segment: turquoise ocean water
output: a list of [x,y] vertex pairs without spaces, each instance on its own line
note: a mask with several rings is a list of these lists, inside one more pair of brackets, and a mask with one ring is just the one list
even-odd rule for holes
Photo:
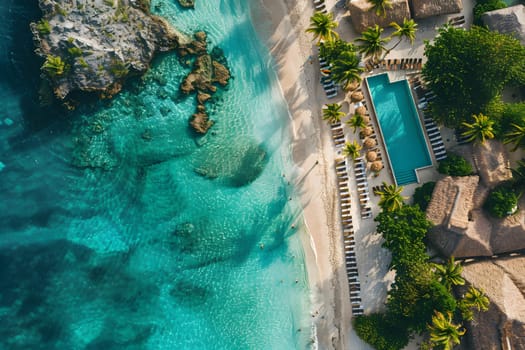
[[289,149],[288,113],[276,82],[271,60],[252,27],[248,0],[197,1],[196,10],[182,10],[169,0],[152,0],[152,8],[185,32],[206,30],[211,47],[218,46],[224,50],[234,77],[228,89],[217,94],[217,102],[209,109],[216,124],[207,136],[197,139],[186,122],[195,109],[195,100],[178,98],[178,84],[187,72],[173,53],[157,58],[150,72],[109,102],[100,102],[66,115],[59,109],[38,107],[38,60],[34,58],[28,23],[40,17],[35,2],[8,0],[0,2],[0,64],[0,212],[0,349],[305,349],[310,341],[309,293],[302,246],[292,225],[301,222],[301,213],[288,180],[293,171]]

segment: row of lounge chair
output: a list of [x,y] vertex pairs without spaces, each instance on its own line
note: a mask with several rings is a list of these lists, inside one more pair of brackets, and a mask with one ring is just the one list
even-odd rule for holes
[[423,58],[401,58],[399,59],[386,59],[381,62],[381,65],[384,69],[389,70],[421,70],[423,65]]
[[313,2],[315,10],[318,12],[327,13],[326,4],[325,5],[325,0],[314,0]]
[[345,263],[349,286],[350,300],[353,316],[362,315],[364,311],[361,305],[360,286],[355,249],[355,244],[354,230],[351,212],[351,198],[349,190],[349,181],[346,158],[336,163],[336,171],[339,187],[343,236],[343,240]]
[[448,24],[454,27],[458,27],[463,28],[465,25],[465,18],[462,14],[461,16],[454,17],[450,19],[449,18]]
[[344,132],[343,127],[341,122],[339,122],[331,124],[331,128],[332,136],[336,148],[342,148],[344,145],[346,141]]
[[372,211],[369,203],[370,199],[369,192],[365,161],[361,157],[354,160],[354,169],[355,177],[361,210],[361,218],[365,219],[372,217]]
[[331,68],[329,64],[323,59],[319,57],[319,63],[321,71],[325,71],[326,76],[322,76],[320,81],[322,85],[326,95],[329,99],[336,97],[338,93],[338,88],[331,78],[330,68]]
[[415,77],[412,82],[418,101],[418,108],[422,111],[425,129],[427,135],[436,160],[440,161],[448,157],[439,128],[435,123],[432,118],[428,116],[428,103],[435,99],[435,94],[424,86],[424,83],[417,77]]

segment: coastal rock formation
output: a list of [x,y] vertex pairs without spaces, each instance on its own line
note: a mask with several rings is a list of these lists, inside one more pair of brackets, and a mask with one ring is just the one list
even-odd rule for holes
[[411,3],[413,14],[414,19],[421,19],[433,16],[457,13],[461,12],[463,8],[461,0],[411,0]]
[[207,44],[207,37],[205,32],[198,32],[194,34],[194,40],[187,44],[180,47],[178,50],[180,57],[195,56],[193,64],[192,71],[185,77],[180,86],[180,90],[183,95],[197,94],[197,111],[190,120],[190,124],[195,131],[200,134],[205,134],[214,122],[210,121],[206,112],[205,103],[209,101],[217,90],[217,85],[224,87],[228,84],[230,77],[230,73],[226,65],[224,56],[221,50],[214,49],[211,53],[208,53]]
[[386,16],[377,16],[374,11],[369,10],[373,6],[366,0],[349,0],[347,3],[347,7],[351,14],[351,21],[356,31],[362,32],[370,26],[377,24],[381,27],[386,27],[393,22],[402,23],[404,19],[411,18],[410,13],[409,5],[407,0],[391,0],[392,8],[389,8],[386,12]]
[[65,99],[71,91],[95,92],[108,98],[119,92],[125,78],[131,74],[142,74],[147,70],[152,59],[157,52],[173,50],[191,41],[172,27],[163,18],[149,14],[149,0],[101,0],[89,1],[39,0],[39,5],[44,16],[38,23],[32,23],[31,28],[36,47],[36,53],[46,60],[42,67],[43,76],[50,82],[57,98]]
[[465,293],[470,285],[483,290],[490,300],[489,312],[475,313],[475,325],[467,323],[467,331],[466,336],[472,349],[498,350],[503,349],[525,349],[525,257],[520,256],[516,257],[508,257],[464,264],[463,275],[467,283],[459,290],[461,294]]
[[178,0],[179,3],[182,7],[187,8],[191,8],[193,9],[195,4],[195,0]]
[[[481,207],[488,192],[488,188],[479,182],[479,176],[453,177],[449,176],[437,182],[430,202],[426,212],[427,218],[435,225],[429,235],[431,242],[445,255],[459,258],[466,257],[493,256],[493,255],[525,249],[525,209],[521,209],[514,215],[501,219],[496,219],[488,216]],[[519,208],[525,208],[525,201],[522,197]]]
[[482,20],[484,24],[488,26],[490,30],[496,31],[500,33],[512,35],[516,37],[525,46],[525,6],[521,4],[497,10],[489,11],[482,15]]

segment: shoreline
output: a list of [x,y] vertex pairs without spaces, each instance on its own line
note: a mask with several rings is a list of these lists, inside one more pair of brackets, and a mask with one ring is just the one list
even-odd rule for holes
[[313,348],[326,349],[346,349],[346,339],[351,323],[351,310],[346,282],[346,273],[343,262],[338,201],[333,165],[335,160],[335,150],[331,142],[329,129],[321,117],[320,112],[326,98],[317,82],[319,78],[312,60],[314,43],[305,32],[314,9],[310,3],[296,0],[260,0],[255,5],[259,16],[255,17],[252,9],[253,24],[257,32],[273,58],[275,65],[271,68],[275,70],[282,94],[287,103],[290,121],[291,143],[291,153],[293,164],[298,170],[294,185],[298,193],[301,204],[304,226],[300,237],[305,256],[305,262],[308,274],[314,331],[312,337],[317,340]]

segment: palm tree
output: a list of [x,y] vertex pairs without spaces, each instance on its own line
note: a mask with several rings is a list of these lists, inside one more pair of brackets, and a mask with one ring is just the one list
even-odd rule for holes
[[503,144],[507,144],[511,143],[515,145],[511,151],[513,152],[515,151],[520,147],[525,147],[525,126],[521,126],[513,123],[511,125],[513,129],[513,130],[509,132],[504,135],[505,138]]
[[494,121],[487,116],[481,113],[477,115],[473,115],[474,123],[469,123],[463,122],[462,125],[468,129],[462,133],[462,136],[466,136],[468,142],[473,141],[478,141],[478,140],[482,143],[484,143],[486,139],[490,139],[494,138],[493,127]]
[[339,36],[334,30],[339,24],[333,20],[333,14],[329,13],[315,12],[313,16],[310,19],[310,27],[306,29],[306,32],[314,34],[314,39],[318,39],[319,44],[321,40],[330,41],[338,38]]
[[388,186],[384,181],[383,183],[382,189],[375,191],[376,194],[380,195],[380,199],[378,205],[384,210],[390,212],[396,211],[402,207],[404,203],[404,199],[408,197],[404,197],[400,194],[403,190],[403,186],[398,186],[394,184]]
[[444,350],[451,350],[456,345],[460,343],[460,337],[464,335],[466,331],[460,327],[463,326],[452,323],[452,315],[449,311],[445,317],[441,312],[435,311],[435,315],[432,318],[432,325],[429,325],[428,328],[430,332],[430,339],[433,345],[441,347]]
[[465,280],[461,276],[463,268],[460,264],[456,262],[453,256],[444,264],[432,264],[435,268],[436,273],[441,283],[450,291],[452,286],[459,285],[465,285]]
[[338,83],[342,84],[345,88],[351,83],[356,82],[360,83],[361,79],[360,75],[363,71],[363,68],[359,67],[359,59],[355,53],[347,51],[342,53],[338,58],[332,61],[331,75],[333,80]]
[[346,123],[347,125],[352,126],[354,134],[357,130],[357,128],[363,128],[367,126],[367,122],[366,121],[365,116],[362,115],[358,113],[355,113]]
[[483,291],[478,289],[471,286],[467,292],[464,296],[462,302],[469,306],[474,308],[480,311],[488,311],[488,309],[490,302],[488,298]]
[[392,4],[390,0],[367,0],[370,5],[371,3],[372,7],[368,10],[372,11],[373,10],[377,16],[380,16],[385,17],[386,15],[386,9],[388,8],[392,8]]
[[394,22],[390,23],[390,26],[396,30],[391,34],[391,37],[398,37],[399,39],[396,44],[386,51],[385,56],[394,49],[401,43],[404,38],[410,41],[412,46],[416,38],[417,24],[413,19],[407,20],[406,17],[403,21],[403,25],[399,25],[398,23]]
[[360,155],[359,151],[363,148],[354,140],[352,143],[348,142],[346,142],[342,152],[344,156],[348,156],[352,158],[353,160],[357,159]]
[[511,170],[515,188],[518,188],[521,192],[525,186],[525,159],[524,159],[517,161],[517,168]]
[[323,109],[323,120],[326,120],[333,124],[340,121],[340,119],[346,115],[345,113],[341,111],[342,106],[341,105],[336,103],[331,103],[333,104],[325,104],[326,108]]
[[361,37],[356,39],[356,41],[361,44],[358,47],[358,51],[363,54],[365,58],[370,58],[377,63],[382,55],[384,51],[386,51],[385,45],[391,38],[381,38],[381,36],[383,29],[376,24],[374,27],[369,27],[364,31],[362,32]]

